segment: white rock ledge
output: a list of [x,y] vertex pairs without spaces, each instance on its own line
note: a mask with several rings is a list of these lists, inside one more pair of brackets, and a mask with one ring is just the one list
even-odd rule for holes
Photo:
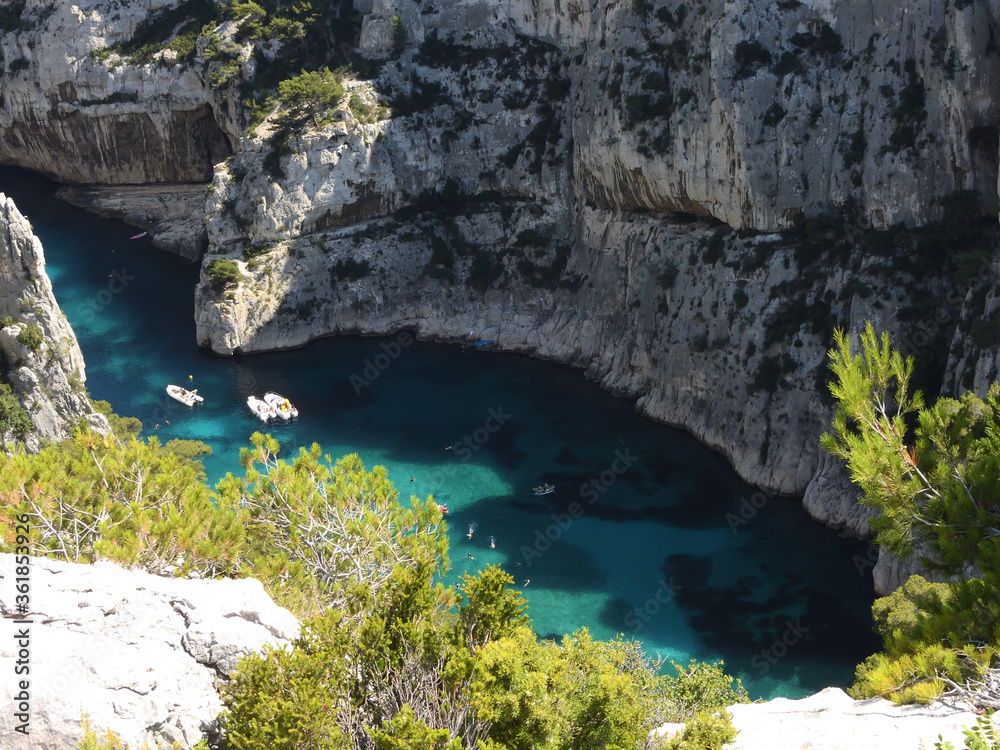
[[839,688],[828,688],[816,694],[799,700],[779,698],[765,703],[736,705],[728,708],[733,724],[740,731],[736,741],[726,747],[730,750],[860,750],[868,748],[882,748],[886,750],[931,750],[939,735],[959,748],[965,747],[962,730],[975,724],[977,718],[967,705],[937,702],[927,706],[897,706],[884,699],[854,700]]
[[[16,624],[15,556],[0,554],[0,611],[5,619],[0,637],[0,747],[9,750],[77,750],[82,735],[81,714],[86,711],[95,730],[111,729],[130,746],[169,747],[174,741],[184,749],[217,732],[216,719],[223,706],[215,689],[219,676],[233,670],[239,658],[268,644],[285,644],[298,635],[299,623],[292,614],[274,604],[257,580],[190,580],[159,577],[105,563],[87,566],[40,558],[30,558],[30,613],[19,617],[32,621],[30,625]],[[29,679],[30,737],[16,732],[18,680]],[[23,628],[29,631],[28,675],[15,675],[20,647],[15,636]]]

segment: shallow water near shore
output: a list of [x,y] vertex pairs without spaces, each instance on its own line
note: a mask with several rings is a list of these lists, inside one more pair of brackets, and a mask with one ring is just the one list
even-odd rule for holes
[[[741,482],[723,458],[680,431],[637,416],[630,401],[614,398],[570,368],[525,357],[414,341],[412,336],[327,338],[293,351],[223,358],[196,346],[192,302],[199,267],[153,247],[149,238],[128,239],[139,230],[56,201],[54,183],[21,170],[0,167],[0,190],[13,198],[42,241],[57,299],[76,331],[87,365],[87,387],[92,397],[109,401],[117,413],[142,419],[145,437],[201,439],[214,448],[204,465],[211,484],[229,472],[241,473],[237,452],[262,425],[246,408],[245,397],[272,389],[289,397],[301,411],[299,420],[267,427],[281,442],[284,457],[317,441],[332,458],[357,452],[368,467],[383,464],[403,497],[431,495],[448,506],[452,567],[447,580],[491,563],[501,564],[523,589],[536,632],[552,638],[585,626],[598,638],[637,637],[649,651],[677,661],[725,659],[726,670],[741,677],[753,697],[800,697],[829,685],[849,685],[855,665],[879,646],[869,624],[872,594],[866,544],[845,540],[808,519],[797,498],[770,497]],[[196,388],[206,401],[192,410],[166,397],[169,382]],[[530,489],[541,483],[555,484],[556,492],[539,498]]]

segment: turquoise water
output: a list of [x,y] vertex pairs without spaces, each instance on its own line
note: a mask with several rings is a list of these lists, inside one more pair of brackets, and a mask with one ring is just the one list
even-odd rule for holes
[[[754,697],[798,697],[830,685],[849,685],[856,664],[878,647],[870,628],[871,581],[859,574],[854,559],[867,549],[809,521],[796,499],[766,497],[740,481],[724,459],[682,432],[636,416],[631,402],[611,397],[573,369],[518,356],[416,342],[409,337],[324,339],[294,351],[222,359],[196,346],[192,303],[198,267],[152,247],[148,239],[128,240],[136,230],[54,200],[55,184],[20,170],[0,169],[0,190],[13,197],[43,242],[56,296],[77,333],[87,364],[87,386],[93,398],[110,401],[118,413],[142,419],[146,435],[204,440],[215,450],[205,463],[210,482],[239,469],[238,450],[262,424],[244,406],[247,395],[273,389],[291,398],[302,413],[298,422],[270,426],[287,456],[315,440],[334,458],[356,451],[368,466],[383,464],[402,494],[432,495],[450,508],[451,578],[493,562],[502,565],[523,589],[537,633],[552,638],[586,625],[596,637],[635,636],[651,651],[673,660],[724,658],[727,670],[740,675]],[[167,383],[194,385],[207,400],[194,410],[165,397]],[[545,481],[556,486],[554,494],[536,498],[530,488]]]

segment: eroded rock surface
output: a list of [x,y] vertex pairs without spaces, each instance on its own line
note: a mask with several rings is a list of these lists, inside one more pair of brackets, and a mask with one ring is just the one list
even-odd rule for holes
[[[69,436],[76,421],[82,418],[98,431],[106,432],[110,429],[105,417],[94,411],[86,394],[84,361],[74,332],[55,299],[50,280],[46,272],[43,248],[26,218],[20,213],[12,200],[0,193],[0,382],[9,382],[18,400],[27,411],[34,425],[23,441],[31,449],[37,449],[42,439],[60,440]],[[19,436],[9,433],[3,437],[9,442],[19,442]]]
[[[32,621],[10,626],[29,630],[30,696],[30,738],[17,732],[15,679],[5,679],[0,697],[0,746],[13,749],[77,750],[82,734],[82,714],[88,715],[92,726],[100,733],[109,728],[130,746],[169,747],[174,742],[187,749],[206,737],[218,737],[217,717],[223,706],[217,692],[218,677],[231,673],[240,657],[269,645],[286,645],[298,635],[299,623],[289,612],[275,605],[257,580],[188,580],[160,577],[107,564],[80,565],[43,558],[30,558],[30,612],[18,614],[14,597],[15,557],[0,554],[0,610],[5,617]],[[0,661],[12,666],[20,653],[16,640],[8,635],[0,646]]]

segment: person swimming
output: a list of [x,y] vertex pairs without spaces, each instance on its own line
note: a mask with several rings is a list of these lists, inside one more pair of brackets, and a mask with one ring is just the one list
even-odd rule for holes
[[489,538],[490,549],[495,549],[495,539],[492,535]]
[[474,523],[469,525],[467,533],[467,539],[471,539],[474,533],[478,526]]

